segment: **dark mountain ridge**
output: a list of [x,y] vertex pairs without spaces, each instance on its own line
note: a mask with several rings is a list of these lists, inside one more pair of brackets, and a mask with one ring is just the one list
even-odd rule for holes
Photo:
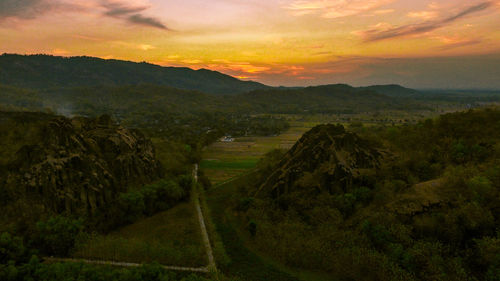
[[28,55],[2,54],[0,58],[0,83],[24,88],[41,89],[64,87],[92,86],[103,85],[134,85],[144,83],[169,86],[186,90],[195,90],[215,94],[236,94],[269,87],[260,83],[249,81],[243,81],[222,73],[205,69],[194,70],[186,67],[164,67],[143,62],[139,63],[117,60],[108,60],[92,57],[83,56],[79,57],[62,57],[46,55]]
[[418,95],[418,91],[397,85],[378,85],[366,87],[354,87],[344,84],[337,84],[306,87],[278,87],[274,88],[254,81],[243,81],[228,75],[219,72],[206,69],[195,70],[185,67],[165,67],[144,62],[139,63],[112,59],[103,59],[89,56],[65,57],[46,55],[32,55],[2,54],[0,58],[0,84],[15,86],[20,88],[37,89],[65,88],[99,86],[120,86],[148,84],[167,86],[184,90],[190,90],[199,91],[211,94],[232,95],[245,93],[258,90],[274,89],[287,92],[291,90],[296,91],[308,91],[313,89],[349,92],[361,92],[370,91],[393,97],[414,97]]

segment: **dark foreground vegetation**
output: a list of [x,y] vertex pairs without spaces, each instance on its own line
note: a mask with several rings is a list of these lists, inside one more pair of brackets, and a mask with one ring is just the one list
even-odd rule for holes
[[[70,119],[45,113],[0,112],[0,202],[2,209],[0,216],[0,280],[83,280],[141,280],[203,280],[198,277],[178,275],[167,272],[157,265],[145,266],[137,269],[123,270],[68,263],[46,264],[41,262],[46,256],[66,257],[71,256],[77,245],[84,243],[97,233],[106,233],[168,209],[188,200],[192,187],[190,152],[184,149],[185,155],[175,162],[179,166],[174,169],[162,165],[156,157],[155,150],[150,140],[137,130],[127,129],[114,123],[110,117],[105,115],[95,119],[81,118]],[[172,155],[172,145],[163,148],[162,154]]]
[[29,280],[52,281],[71,281],[76,280],[103,281],[140,281],[145,280],[158,281],[179,280],[188,281],[209,280],[194,274],[180,274],[166,271],[160,265],[156,264],[144,265],[140,267],[127,269],[102,266],[96,266],[77,263],[43,263],[33,250],[29,249],[23,242],[22,238],[13,236],[7,233],[2,233],[0,236],[0,280],[8,281]]
[[356,128],[359,134],[351,133],[339,125],[322,125],[310,131],[288,152],[274,151],[261,161],[253,182],[238,182],[239,199],[234,199],[233,208],[242,222],[255,247],[291,267],[329,272],[334,280],[499,280],[500,270],[500,112],[497,108],[444,115],[434,120],[426,120],[415,125],[398,127]]

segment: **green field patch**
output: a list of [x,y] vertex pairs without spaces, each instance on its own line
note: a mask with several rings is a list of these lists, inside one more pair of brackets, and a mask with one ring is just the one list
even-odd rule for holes
[[240,160],[232,161],[210,160],[202,160],[199,166],[203,169],[229,169],[234,170],[251,169],[255,167],[259,159],[253,158],[249,159]]
[[202,243],[200,229],[195,210],[192,202],[180,204],[173,208],[119,229],[106,235],[97,234],[93,235],[78,245],[73,256],[77,258],[117,261],[124,262],[147,263],[156,262],[166,265],[188,266],[192,267],[203,266],[207,264],[205,251]]
[[305,124],[302,122],[294,122],[294,125],[288,130],[279,135],[273,136],[256,136],[238,137],[232,142],[217,142],[205,148],[203,152],[203,159],[200,164],[200,167],[214,186],[238,176],[243,174],[251,169],[255,168],[258,161],[264,154],[274,149],[290,149],[301,136],[312,127],[313,124]]

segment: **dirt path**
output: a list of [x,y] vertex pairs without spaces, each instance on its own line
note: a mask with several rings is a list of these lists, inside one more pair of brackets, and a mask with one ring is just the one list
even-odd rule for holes
[[[199,196],[197,192],[196,191],[195,207],[197,211],[203,240],[205,246],[208,259],[208,265],[207,267],[212,270],[216,271],[216,266],[214,257],[208,234],[205,223],[205,221],[200,205]],[[195,164],[193,171],[193,177],[195,181],[195,184],[198,180],[198,164]]]
[[[98,265],[105,265],[125,267],[139,267],[143,264],[136,263],[122,262],[112,261],[94,260],[84,259],[62,258],[49,257],[45,257],[43,261],[50,262],[77,262]],[[169,270],[181,271],[200,272],[206,273],[210,271],[208,267],[192,267],[170,266],[162,265],[163,268]]]

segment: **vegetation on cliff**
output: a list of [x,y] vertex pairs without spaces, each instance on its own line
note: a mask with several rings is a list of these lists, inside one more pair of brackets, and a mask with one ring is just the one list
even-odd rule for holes
[[158,160],[152,142],[138,130],[128,129],[116,124],[109,116],[104,115],[95,119],[76,117],[71,119],[44,113],[32,113],[0,112],[0,199],[2,206],[2,213],[0,217],[0,230],[22,235],[29,245],[48,255],[66,256],[73,248],[78,239],[85,237],[84,233],[93,231],[106,232],[140,219],[171,208],[180,202],[188,200],[193,180],[182,168],[178,171],[165,169]]
[[397,127],[357,128],[361,136],[348,132],[340,126],[330,125],[316,127],[308,133],[288,152],[274,151],[260,163],[256,183],[240,183],[241,199],[234,201],[234,210],[241,214],[256,247],[288,265],[299,268],[325,271],[342,280],[499,280],[500,254],[498,230],[500,226],[499,133],[500,110],[479,110],[462,113],[448,114],[434,120],[427,120],[416,125]]

